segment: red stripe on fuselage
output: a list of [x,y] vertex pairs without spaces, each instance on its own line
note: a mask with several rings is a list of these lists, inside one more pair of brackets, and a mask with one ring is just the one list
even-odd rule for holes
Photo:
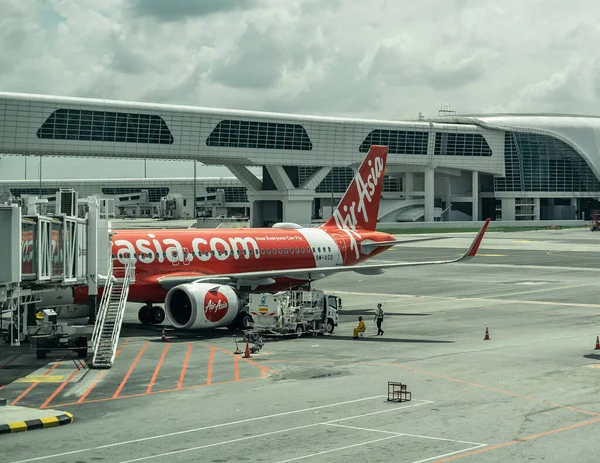
[[[354,265],[384,252],[388,247],[377,248],[368,255],[361,254],[357,259],[348,234],[336,228],[321,229],[326,239],[320,241],[318,232],[311,228],[307,238],[298,229],[261,229],[223,229],[218,231],[193,229],[177,230],[117,230],[112,237],[112,250],[114,266],[123,266],[128,260],[136,260],[135,283],[129,289],[128,302],[163,302],[167,292],[156,282],[159,277],[170,275],[204,275],[307,268],[317,268],[318,264],[325,266],[339,265],[338,252],[343,257],[344,265]],[[362,240],[384,241],[393,240],[393,236],[383,233],[361,230],[359,238],[353,236],[359,245]],[[275,291],[303,283],[303,281],[278,277],[275,284],[257,289]],[[79,288],[75,295],[76,301],[87,302],[87,288]]]

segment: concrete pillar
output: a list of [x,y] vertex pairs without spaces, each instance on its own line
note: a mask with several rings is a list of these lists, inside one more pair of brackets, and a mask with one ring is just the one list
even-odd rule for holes
[[516,221],[516,202],[515,198],[501,198],[502,208],[502,221]]
[[283,222],[291,222],[305,226],[309,226],[311,222],[313,206],[313,202],[312,198],[304,198],[289,197],[283,200]]
[[445,196],[446,208],[449,208],[446,213],[446,217],[447,217],[449,222],[451,219],[451,209],[452,199],[451,184],[451,180],[448,176],[444,179],[445,181]]
[[248,199],[250,203],[249,212],[249,226],[255,228],[264,227],[263,209],[263,205],[261,201],[255,198],[249,194]]
[[425,177],[424,182],[425,199],[424,203],[425,207],[425,211],[424,222],[434,222],[434,212],[435,178],[435,174],[433,169],[429,169],[425,171],[424,176]]
[[534,202],[533,211],[533,215],[532,219],[535,220],[540,220],[541,211],[540,202],[540,198],[534,198],[533,204]]
[[478,221],[479,219],[479,171],[473,171],[472,174],[472,221]]
[[404,175],[404,183],[403,188],[405,195],[405,199],[410,199],[413,197],[409,194],[405,193],[414,191],[414,176],[413,172],[406,172]]

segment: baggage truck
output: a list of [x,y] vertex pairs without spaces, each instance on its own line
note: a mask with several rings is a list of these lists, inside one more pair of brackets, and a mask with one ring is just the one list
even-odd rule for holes
[[342,302],[339,297],[316,290],[305,291],[301,290],[291,290],[274,293],[251,293],[249,300],[249,312],[253,320],[253,331],[264,334],[296,334],[300,336],[305,333],[322,334],[332,334],[338,323]]

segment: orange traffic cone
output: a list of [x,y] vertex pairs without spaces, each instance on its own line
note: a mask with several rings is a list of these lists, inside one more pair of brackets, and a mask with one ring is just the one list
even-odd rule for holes
[[595,350],[600,350],[600,337],[598,336],[597,335],[596,347],[595,345]]
[[488,329],[486,326],[486,330],[484,340],[490,340]]
[[246,345],[245,352],[243,358],[251,358],[250,353],[249,345],[247,342]]
[[164,327],[162,330],[162,332],[161,341],[164,342],[166,342],[165,331]]

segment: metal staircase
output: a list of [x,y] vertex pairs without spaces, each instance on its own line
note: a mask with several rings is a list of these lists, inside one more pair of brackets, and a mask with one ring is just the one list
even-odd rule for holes
[[135,265],[130,262],[123,267],[114,267],[111,261],[104,288],[94,331],[92,337],[93,356],[92,361],[92,368],[110,369],[113,363],[118,342],[130,284],[135,281],[134,276]]

